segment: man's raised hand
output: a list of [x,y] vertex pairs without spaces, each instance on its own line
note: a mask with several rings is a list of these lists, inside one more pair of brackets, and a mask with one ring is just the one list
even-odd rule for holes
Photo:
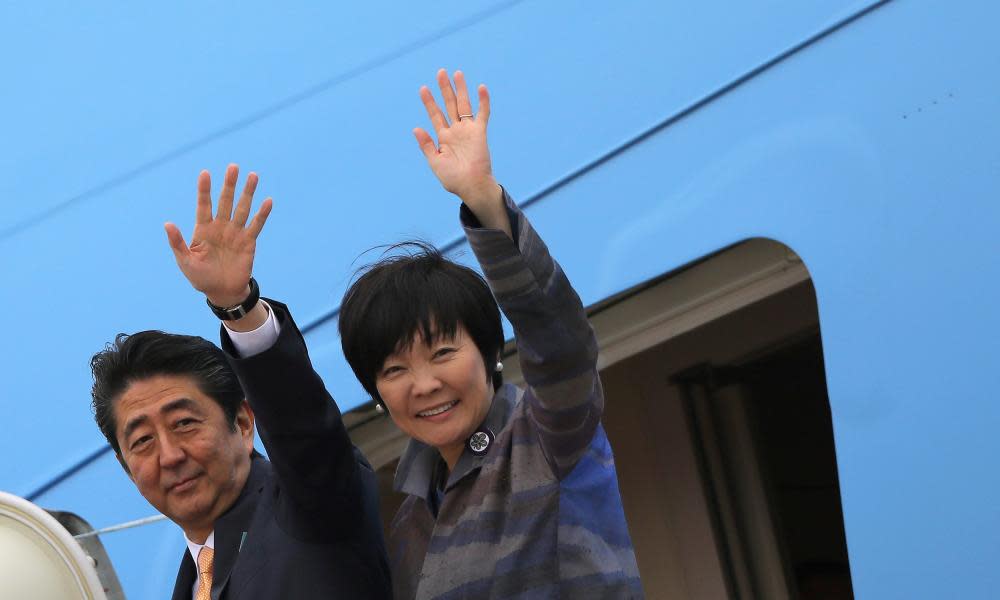
[[181,271],[195,289],[204,293],[212,304],[223,307],[235,306],[245,300],[249,294],[248,284],[252,271],[257,237],[263,228],[272,207],[272,198],[265,199],[255,216],[247,223],[258,178],[252,171],[248,176],[242,193],[234,208],[235,190],[239,172],[237,165],[229,165],[219,197],[217,211],[214,217],[212,213],[211,180],[207,170],[199,174],[195,225],[189,246],[185,241],[178,227],[172,223],[166,223],[165,228],[170,246]]

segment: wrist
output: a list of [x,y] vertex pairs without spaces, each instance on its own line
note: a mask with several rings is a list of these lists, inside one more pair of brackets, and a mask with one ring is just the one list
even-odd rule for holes
[[235,321],[243,318],[258,306],[260,297],[259,288],[255,279],[251,277],[242,298],[236,299],[230,294],[214,294],[206,297],[206,301],[213,313],[220,319],[226,321]]
[[482,227],[502,231],[513,239],[512,230],[504,198],[503,188],[493,179],[491,185],[474,194],[460,196],[463,202],[476,218]]
[[250,296],[251,290],[249,283],[244,288],[235,294],[231,292],[227,293],[213,292],[215,293],[206,294],[206,298],[208,302],[217,307],[226,308],[230,308],[241,304]]
[[503,207],[503,197],[502,188],[494,178],[491,176],[483,181],[463,191],[459,196],[463,202],[471,208],[494,208],[497,206]]
[[261,327],[266,321],[270,312],[267,307],[266,303],[262,301],[258,301],[254,307],[244,316],[235,320],[222,321],[223,325],[230,331],[240,333],[254,331]]

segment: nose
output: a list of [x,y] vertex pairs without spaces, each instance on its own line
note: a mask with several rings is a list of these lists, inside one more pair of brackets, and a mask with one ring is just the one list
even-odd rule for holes
[[170,468],[175,467],[183,462],[186,458],[186,454],[182,447],[169,435],[160,436],[159,443],[159,461],[162,468]]
[[414,369],[413,393],[417,396],[424,396],[432,394],[441,388],[442,385],[440,380],[431,368]]

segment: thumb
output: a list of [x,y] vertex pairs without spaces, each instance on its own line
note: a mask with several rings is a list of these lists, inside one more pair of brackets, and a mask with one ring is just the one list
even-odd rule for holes
[[423,129],[418,127],[412,131],[421,150],[429,161],[433,159],[438,153],[436,145],[430,135]]
[[190,251],[179,229],[175,224],[169,222],[163,225],[168,239],[168,242],[174,254],[176,260],[179,265],[183,263]]

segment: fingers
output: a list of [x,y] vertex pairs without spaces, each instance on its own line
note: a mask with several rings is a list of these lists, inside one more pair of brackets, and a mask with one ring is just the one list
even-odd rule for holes
[[431,136],[423,128],[414,128],[413,133],[421,150],[429,161],[430,160],[437,155],[437,148]]
[[459,70],[454,72],[454,80],[456,91],[456,102],[458,119],[463,115],[473,115],[471,103],[465,78],[463,72]]
[[246,222],[250,212],[253,198],[258,182],[258,177],[255,173],[251,172],[247,177],[244,189],[236,206],[232,219],[235,225],[242,227]]
[[176,261],[181,265],[189,251],[188,247],[178,227],[172,223],[168,222],[164,226],[168,239],[168,242],[175,256]]
[[486,126],[488,122],[490,114],[490,101],[488,89],[485,85],[481,84],[478,87],[479,112],[476,118],[482,122],[483,126]]
[[234,164],[230,164],[227,168],[222,189],[220,194],[216,218],[223,220],[228,220],[231,218],[236,184],[238,177],[238,167]]
[[257,213],[251,221],[247,229],[254,239],[258,237],[263,228],[270,213],[273,203],[272,199],[269,197],[264,200]]
[[198,179],[197,190],[196,224],[203,224],[211,222],[212,218],[211,179],[208,170],[202,170],[199,175]]
[[434,99],[432,94],[427,86],[422,86],[419,93],[428,115],[434,128],[436,134],[440,137],[441,131],[447,128],[447,122],[443,114]]
[[[240,198],[233,212],[233,204],[239,172],[238,165],[230,164],[227,168],[222,189],[220,195],[216,218],[221,221],[231,221],[240,228],[244,226],[250,213],[253,199],[259,180],[257,174],[252,172],[248,175]],[[196,225],[212,223],[212,210],[210,174],[206,169],[199,174],[198,185],[198,197],[196,217]],[[177,239],[184,242],[175,226],[169,226],[167,232],[172,244],[175,240],[172,232],[176,233]]]
[[451,123],[457,122],[458,118],[457,101],[455,92],[451,82],[445,69],[440,69],[437,74],[437,80],[441,93],[446,112]]

